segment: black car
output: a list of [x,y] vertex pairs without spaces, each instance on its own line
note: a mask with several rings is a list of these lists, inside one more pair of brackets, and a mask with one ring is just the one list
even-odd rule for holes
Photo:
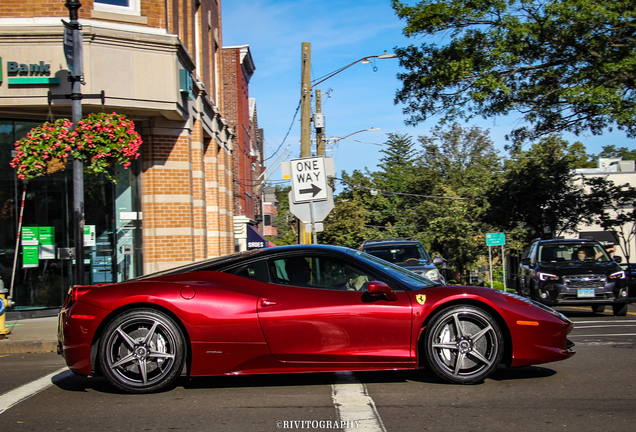
[[562,239],[546,240],[536,239],[523,253],[517,279],[517,290],[520,294],[547,305],[556,306],[566,305],[591,306],[594,312],[603,312],[606,305],[612,305],[614,315],[625,316],[627,312],[628,292],[626,273],[619,265],[621,257],[611,258],[600,243],[594,240],[572,239]]
[[360,248],[361,250],[384,260],[398,265],[434,281],[445,283],[444,280],[436,266],[442,264],[443,260],[438,257],[432,260],[424,245],[418,240],[411,238],[395,238],[393,239],[381,239],[365,241]]

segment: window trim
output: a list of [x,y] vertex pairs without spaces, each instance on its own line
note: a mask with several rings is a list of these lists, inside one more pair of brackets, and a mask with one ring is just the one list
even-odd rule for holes
[[122,6],[112,5],[104,3],[100,3],[100,0],[94,0],[93,6],[93,10],[97,11],[123,14],[141,16],[140,5],[140,0],[128,0],[128,6]]

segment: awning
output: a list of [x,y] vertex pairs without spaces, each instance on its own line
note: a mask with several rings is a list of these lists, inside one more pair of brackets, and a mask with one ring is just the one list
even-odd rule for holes
[[261,233],[252,226],[247,224],[247,248],[248,250],[264,248],[276,246],[264,237],[262,233]]

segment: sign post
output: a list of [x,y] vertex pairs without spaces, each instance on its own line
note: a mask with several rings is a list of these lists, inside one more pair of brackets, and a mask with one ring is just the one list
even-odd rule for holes
[[502,261],[503,275],[503,291],[506,292],[506,286],[505,263],[504,253],[505,237],[505,233],[487,233],[486,236],[486,241],[489,248],[490,279],[491,281],[491,289],[494,289],[493,279],[492,262],[492,255],[491,250],[492,246],[501,246]]

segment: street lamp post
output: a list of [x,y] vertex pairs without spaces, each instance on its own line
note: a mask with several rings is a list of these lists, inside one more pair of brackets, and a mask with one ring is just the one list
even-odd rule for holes
[[[371,58],[383,59],[396,58],[397,54],[390,54],[386,52],[380,55],[367,56],[359,59],[343,67],[314,83],[311,82],[311,44],[307,42],[302,42],[302,65],[301,72],[302,76],[301,89],[301,157],[310,157],[311,153],[311,106],[312,88],[341,72],[360,62],[368,63]],[[318,155],[324,155],[324,146],[319,146],[319,151]],[[324,128],[322,128],[321,133],[324,133]]]
[[[71,95],[70,93],[73,128],[76,128],[78,123],[82,116],[82,100],[81,85],[83,78],[82,63],[82,38],[81,27],[78,21],[78,11],[81,6],[80,0],[67,0],[65,4],[69,11],[70,25],[73,36],[73,70],[70,75],[71,85]],[[73,185],[74,221],[75,264],[74,281],[75,286],[84,284],[84,228],[85,220],[83,162],[75,158],[73,161]]]

